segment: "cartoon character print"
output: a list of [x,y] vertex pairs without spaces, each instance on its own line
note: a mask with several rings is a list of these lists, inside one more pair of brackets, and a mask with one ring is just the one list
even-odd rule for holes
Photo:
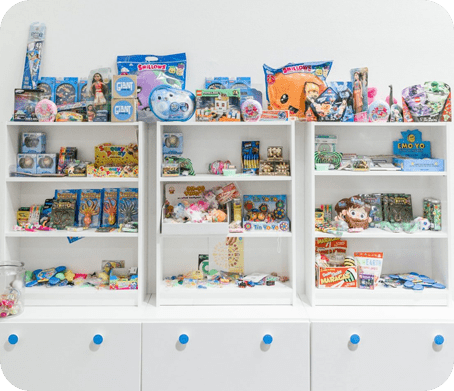
[[288,74],[278,73],[274,75],[268,75],[268,96],[271,107],[276,110],[289,110],[291,114],[295,115],[301,119],[305,118],[306,112],[318,96],[325,90],[326,86],[324,82],[317,76],[311,73],[296,73]]
[[335,218],[336,222],[341,220],[347,222],[349,228],[358,228],[367,229],[372,219],[369,215],[371,209],[370,205],[365,203],[360,196],[353,196],[349,198],[345,198],[341,200],[336,204],[335,209],[337,215]]

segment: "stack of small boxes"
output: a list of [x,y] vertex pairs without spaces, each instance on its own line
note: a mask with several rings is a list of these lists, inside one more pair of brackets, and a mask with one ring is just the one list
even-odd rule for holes
[[260,166],[259,175],[290,176],[290,166],[289,161],[284,161],[283,156],[283,147],[279,146],[272,146],[267,148],[267,160],[260,160]]
[[46,153],[46,133],[22,133],[20,143],[20,152],[17,156],[17,173],[40,174],[55,174],[56,170],[56,154]]
[[137,119],[137,75],[114,75],[113,80],[113,94],[112,105],[111,122],[135,122]]

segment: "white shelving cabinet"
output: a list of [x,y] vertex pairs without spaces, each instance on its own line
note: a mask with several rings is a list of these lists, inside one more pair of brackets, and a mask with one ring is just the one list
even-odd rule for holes
[[[451,256],[449,239],[451,234],[450,208],[448,203],[450,163],[448,149],[450,142],[450,123],[375,123],[371,124],[347,123],[310,123],[302,126],[298,131],[304,131],[305,155],[305,184],[306,192],[304,212],[305,225],[308,232],[304,241],[304,276],[300,293],[313,305],[448,305],[450,301],[450,290],[452,286]],[[444,290],[426,289],[421,292],[400,288],[396,289],[377,289],[370,291],[355,289],[317,289],[314,284],[315,276],[314,266],[315,238],[334,236],[313,230],[315,222],[314,208],[323,204],[332,204],[334,213],[334,206],[340,199],[357,194],[369,194],[371,193],[411,193],[414,216],[423,216],[423,198],[432,197],[441,200],[442,214],[442,230],[423,232],[412,234],[387,232],[377,228],[371,228],[359,233],[344,233],[341,238],[348,240],[348,254],[358,251],[383,251],[384,257],[382,273],[386,274],[395,273],[416,272],[427,275],[448,287]],[[401,138],[401,131],[420,129],[423,140],[431,142],[432,157],[445,159],[445,172],[415,172],[383,171],[357,172],[315,171],[313,162],[314,156],[314,137],[318,135],[335,135],[339,138],[336,149],[344,153],[355,153],[367,155],[392,154],[392,142]]]
[[[75,272],[90,273],[101,269],[101,260],[125,260],[126,267],[137,266],[139,270],[139,289],[132,291],[114,291],[83,288],[45,288],[35,287],[26,289],[26,305],[129,305],[136,306],[145,301],[147,282],[146,274],[147,266],[145,259],[147,252],[146,234],[147,230],[147,211],[146,207],[147,185],[147,168],[145,148],[148,144],[148,134],[143,123],[42,123],[8,122],[3,140],[4,161],[1,173],[4,191],[3,197],[1,233],[1,257],[5,260],[15,260],[24,262],[26,270],[44,269],[63,265]],[[135,234],[122,232],[98,233],[91,229],[82,232],[52,231],[26,232],[13,230],[16,220],[16,213],[19,207],[43,203],[46,198],[53,198],[56,189],[106,188],[104,187],[137,187],[139,191],[139,232]],[[139,165],[140,169],[138,178],[112,178],[28,177],[10,177],[10,171],[15,171],[20,135],[24,132],[45,132],[47,137],[46,153],[58,153],[61,146],[72,146],[78,148],[78,159],[85,161],[94,161],[94,147],[99,144],[109,142],[115,145],[134,143],[139,144]],[[67,237],[82,237],[83,239],[70,244]]]
[[[223,235],[213,235],[208,232],[198,234],[191,233],[188,226],[188,235],[161,234],[161,221],[157,212],[156,231],[158,235],[156,249],[156,305],[165,305],[270,304],[294,304],[296,297],[296,239],[298,223],[296,216],[297,200],[295,178],[291,171],[295,169],[295,122],[253,123],[240,122],[232,123],[205,123],[192,121],[184,123],[158,123],[156,135],[156,175],[157,179],[156,211],[161,211],[164,203],[164,191],[166,183],[195,183],[203,185],[208,189],[218,184],[236,183],[242,195],[249,194],[283,194],[287,195],[287,209],[291,224],[291,232],[250,232],[230,234],[226,231]],[[167,287],[164,282],[164,277],[181,274],[197,268],[198,254],[209,254],[209,240],[228,236],[244,238],[245,273],[260,272],[275,272],[289,276],[290,281],[284,284],[278,283],[273,287],[258,287],[242,289],[232,286],[205,290],[174,287]],[[260,141],[261,157],[265,159],[267,146],[282,146],[284,150],[284,159],[290,161],[291,177],[260,176],[238,176],[230,177],[207,174],[209,163],[218,160],[229,160],[241,170],[241,141]],[[191,159],[196,176],[161,177],[162,149],[162,134],[168,132],[183,133],[184,152],[183,156]]]

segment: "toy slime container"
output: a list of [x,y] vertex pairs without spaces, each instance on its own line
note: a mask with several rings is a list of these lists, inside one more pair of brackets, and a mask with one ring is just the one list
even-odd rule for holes
[[13,261],[0,261],[0,320],[21,314],[24,310],[24,306],[25,272],[24,263]]

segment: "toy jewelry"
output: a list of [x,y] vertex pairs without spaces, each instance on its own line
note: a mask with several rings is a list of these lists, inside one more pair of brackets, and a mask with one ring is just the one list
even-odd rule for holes
[[187,121],[193,116],[195,109],[195,97],[192,92],[171,87],[167,85],[160,85],[153,89],[149,97],[149,106],[154,115],[161,121]]
[[55,103],[50,100],[46,99],[44,99],[39,102],[38,103],[35,108],[35,113],[37,117],[39,122],[54,122],[56,118],[57,112],[57,107]]
[[257,101],[252,99],[248,99],[243,102],[241,106],[241,110],[242,116],[244,121],[249,122],[255,122],[259,121],[260,118],[262,113],[262,108],[261,104]]

